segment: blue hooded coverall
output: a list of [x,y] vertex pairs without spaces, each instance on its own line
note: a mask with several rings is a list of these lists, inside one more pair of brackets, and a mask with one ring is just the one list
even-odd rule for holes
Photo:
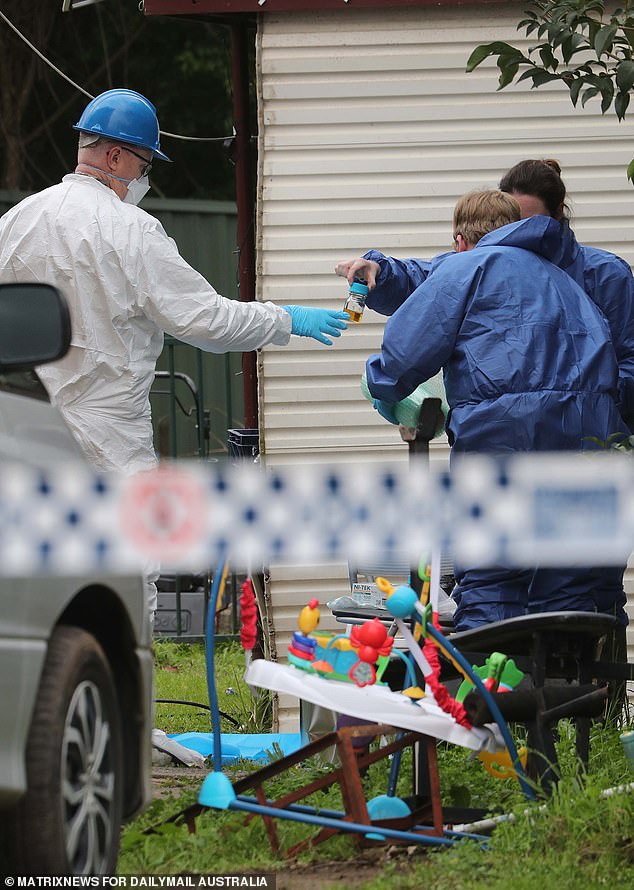
[[[623,417],[630,430],[634,431],[634,278],[628,264],[618,256],[604,250],[579,244],[568,222],[564,220],[560,225],[560,247],[549,259],[572,277],[602,311],[608,323],[619,366],[619,406]],[[381,314],[391,316],[418,286],[427,278],[433,267],[453,253],[442,254],[430,261],[412,258],[401,260],[387,256],[375,250],[370,250],[363,257],[377,262],[380,268],[375,287],[368,296],[366,306]]]
[[[473,250],[436,259],[427,280],[406,299],[386,324],[381,354],[369,357],[366,369],[368,386],[373,396],[393,404],[443,368],[450,411],[446,427],[454,453],[578,450],[595,447],[586,437],[604,441],[614,433],[628,434],[616,404],[618,369],[606,319],[571,277],[548,262],[561,253],[561,226],[556,220],[538,215],[495,230],[481,239]],[[589,569],[518,571],[505,568],[473,569],[456,567],[457,586],[453,595],[458,605],[453,621],[460,630],[534,611],[569,609],[615,611],[625,624],[624,593]]]

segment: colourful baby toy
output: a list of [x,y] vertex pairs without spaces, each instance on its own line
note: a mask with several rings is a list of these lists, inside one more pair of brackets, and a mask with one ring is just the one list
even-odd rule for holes
[[295,667],[326,679],[353,682],[359,687],[379,683],[383,672],[388,664],[393,642],[382,623],[376,618],[353,628],[350,635],[317,630],[320,617],[318,599],[312,599],[301,611],[298,621],[299,631],[295,631],[288,647],[288,661]]
[[388,637],[387,630],[377,617],[361,625],[353,627],[350,636],[351,645],[357,652],[359,660],[350,669],[349,676],[358,687],[375,684],[376,680],[376,671],[375,666],[380,656],[389,656],[393,647],[394,637]]
[[311,599],[308,604],[302,610],[298,620],[299,632],[294,632],[292,642],[288,648],[289,654],[293,656],[293,659],[298,659],[302,661],[311,662],[315,661],[315,652],[317,645],[317,640],[309,635],[317,628],[320,619],[319,604],[317,599]]

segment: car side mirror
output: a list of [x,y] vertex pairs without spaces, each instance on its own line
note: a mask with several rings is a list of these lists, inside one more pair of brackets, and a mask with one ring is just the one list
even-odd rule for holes
[[0,284],[0,370],[25,370],[57,360],[66,354],[70,346],[71,328],[69,311],[65,298],[56,288],[48,284],[30,283]]

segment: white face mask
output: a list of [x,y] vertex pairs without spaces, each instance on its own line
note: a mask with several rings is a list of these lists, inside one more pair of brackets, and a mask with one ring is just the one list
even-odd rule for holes
[[149,178],[147,175],[128,182],[128,190],[123,203],[138,205],[142,199],[150,189]]
[[82,165],[98,171],[104,173],[111,178],[126,183],[128,190],[123,202],[136,205],[141,201],[150,188],[149,177],[146,175],[137,179],[129,180],[119,177],[93,165],[83,163]]

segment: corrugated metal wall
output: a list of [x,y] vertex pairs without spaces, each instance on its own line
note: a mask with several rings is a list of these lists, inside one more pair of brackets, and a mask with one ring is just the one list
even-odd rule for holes
[[[374,247],[394,255],[429,257],[450,247],[452,208],[458,196],[473,188],[495,186],[502,172],[524,157],[558,157],[572,201],[575,229],[580,239],[634,260],[632,219],[634,196],[624,174],[633,152],[632,125],[601,114],[596,106],[573,110],[566,92],[555,86],[531,92],[525,85],[496,93],[497,77],[493,63],[467,76],[466,59],[477,44],[499,39],[516,42],[520,7],[494,6],[454,8],[401,8],[261,16],[257,41],[259,110],[258,298],[339,308],[346,294],[345,282],[333,276],[334,263]],[[380,420],[359,395],[359,380],[366,357],[380,345],[383,320],[367,311],[361,326],[349,331],[331,350],[297,340],[290,348],[265,350],[260,359],[260,406],[264,446],[269,464],[325,460],[407,459],[407,452],[396,431]],[[299,570],[294,566],[273,567],[269,587],[275,618],[278,652],[282,655],[300,608],[313,594],[323,601],[346,591],[346,566],[336,565]],[[280,726],[290,727],[296,715],[292,700],[280,700]],[[634,633],[629,638],[634,658]],[[438,457],[447,449],[437,446]]]

